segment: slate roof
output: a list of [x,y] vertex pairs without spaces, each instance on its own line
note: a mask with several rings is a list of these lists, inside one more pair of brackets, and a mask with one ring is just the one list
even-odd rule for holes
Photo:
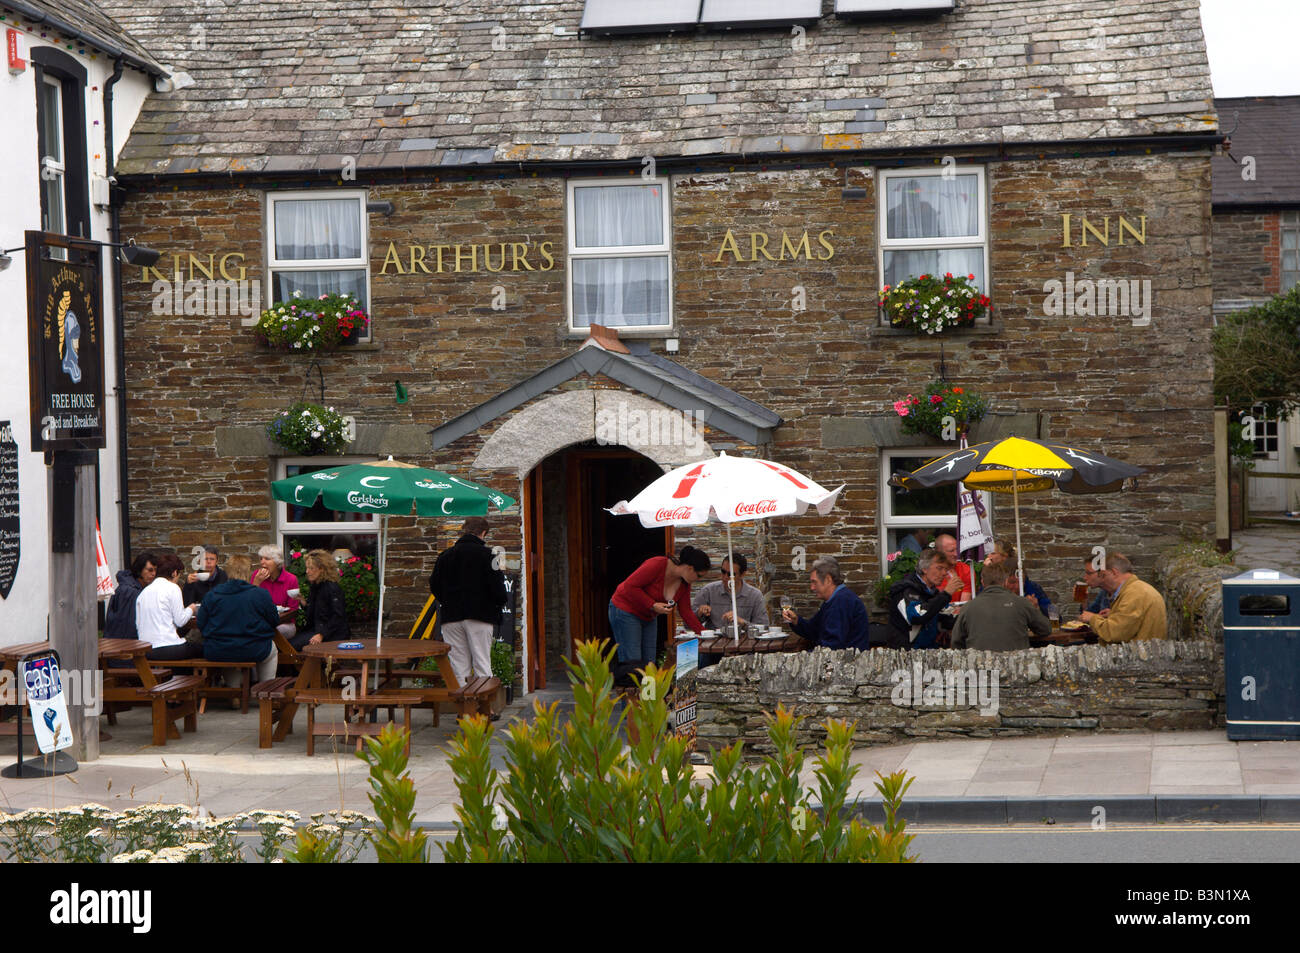
[[596,346],[585,346],[505,391],[432,430],[433,449],[439,449],[469,434],[529,401],[582,374],[603,375],[677,410],[696,412],[702,422],[754,445],[770,443],[774,429],[783,421],[779,415],[731,390],[651,351],[645,341],[625,341],[626,354]]
[[145,47],[100,7],[88,0],[0,0],[0,9],[6,12],[6,25],[16,21],[25,26],[32,26],[37,34],[49,30],[86,43],[113,59],[122,54],[127,64],[155,76],[166,75],[164,70]]
[[[1224,134],[1231,134],[1231,159],[1226,155],[1214,157],[1212,167],[1212,201],[1214,205],[1258,205],[1277,204],[1300,205],[1300,96],[1221,98],[1215,100]],[[1241,165],[1246,157],[1254,157],[1253,168]],[[1243,171],[1254,174],[1254,179],[1243,179]]]
[[[189,0],[173,4],[103,0],[119,22],[196,80],[193,87],[149,97],[121,158],[122,173],[245,172],[339,169],[342,155],[355,156],[358,167],[404,168],[485,163],[820,151],[1212,132],[1216,127],[1198,0],[960,0],[952,14],[845,22],[831,16],[832,0],[823,0],[823,18],[800,39],[787,30],[692,31],[678,34],[607,37],[578,36],[585,0],[382,0],[345,6],[300,0]],[[196,29],[202,28],[204,49],[193,48]]]

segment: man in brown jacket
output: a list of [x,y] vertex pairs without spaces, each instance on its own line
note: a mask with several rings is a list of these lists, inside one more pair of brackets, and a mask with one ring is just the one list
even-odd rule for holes
[[1167,637],[1165,602],[1159,592],[1133,574],[1131,561],[1120,554],[1109,554],[1104,568],[1099,574],[1102,588],[1111,595],[1110,613],[1105,617],[1089,612],[1082,613],[1080,619],[1089,625],[1103,642],[1121,642],[1133,640],[1162,639]]
[[1029,648],[1029,630],[1043,637],[1051,633],[1051,625],[1034,600],[1019,595],[1005,588],[1010,568],[1000,563],[986,564],[982,576],[983,588],[977,596],[961,610],[952,633],[952,648],[968,648],[992,651],[1009,651]]

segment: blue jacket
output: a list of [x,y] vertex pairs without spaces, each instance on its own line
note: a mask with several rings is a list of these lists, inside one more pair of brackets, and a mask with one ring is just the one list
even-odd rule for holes
[[866,651],[869,647],[869,619],[867,611],[860,598],[841,583],[809,621],[799,617],[793,626],[794,631],[817,645],[833,649],[853,648]]
[[135,603],[142,590],[139,580],[128,570],[122,570],[117,573],[118,587],[110,599],[106,608],[104,638],[138,640],[138,631],[136,626]]
[[893,634],[889,647],[896,648],[924,649],[934,647],[938,638],[941,612],[951,601],[951,596],[945,589],[931,589],[915,571],[893,585],[889,591],[890,624]]
[[272,649],[278,618],[270,592],[246,581],[232,579],[218,585],[204,599],[197,613],[198,625],[203,634],[204,658],[215,661],[263,661]]

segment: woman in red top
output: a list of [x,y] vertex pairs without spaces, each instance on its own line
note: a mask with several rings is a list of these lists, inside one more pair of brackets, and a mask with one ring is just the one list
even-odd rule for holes
[[710,569],[710,559],[703,551],[690,546],[684,546],[678,557],[662,556],[649,558],[618,586],[609,603],[609,619],[618,650],[618,660],[621,665],[643,666],[656,660],[658,616],[665,615],[675,607],[679,609],[683,621],[697,634],[703,630],[691,607],[690,586]]

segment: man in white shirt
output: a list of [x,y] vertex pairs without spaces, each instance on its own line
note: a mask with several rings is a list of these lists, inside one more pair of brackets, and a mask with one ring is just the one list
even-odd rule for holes
[[139,639],[150,643],[153,647],[147,657],[152,660],[173,661],[202,656],[202,644],[197,642],[188,642],[178,634],[177,629],[191,621],[198,604],[184,606],[180,587],[177,583],[184,566],[174,553],[163,553],[156,557],[157,577],[142,590],[136,601],[136,625]]

